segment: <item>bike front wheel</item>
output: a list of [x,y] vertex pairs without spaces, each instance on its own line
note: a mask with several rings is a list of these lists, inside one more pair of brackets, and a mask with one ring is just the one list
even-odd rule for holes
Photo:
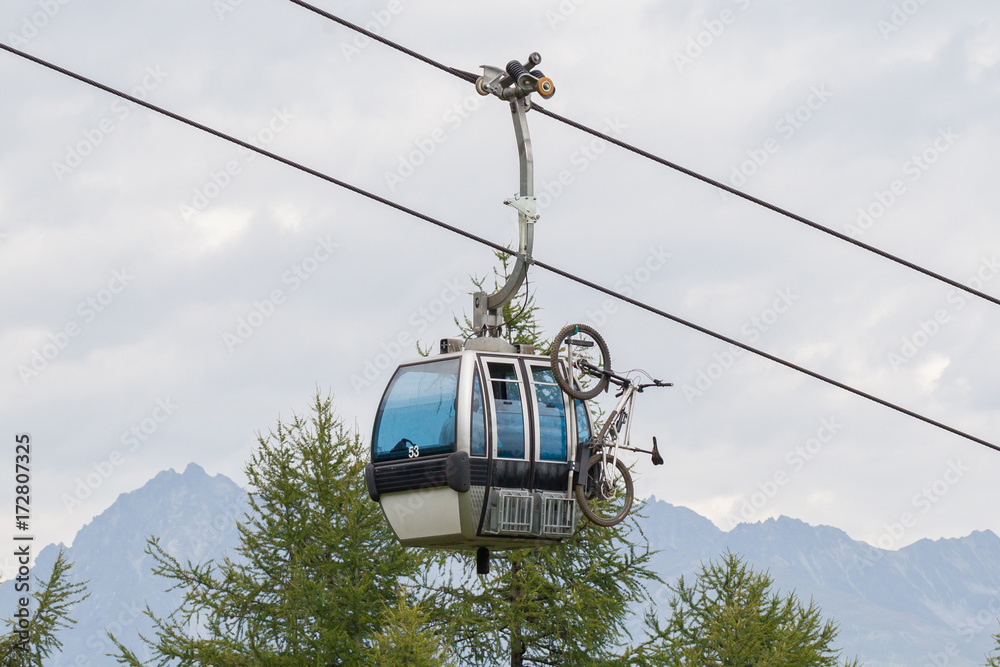
[[595,524],[606,527],[614,526],[623,520],[630,510],[634,497],[633,483],[629,470],[620,459],[599,453],[594,455],[588,460],[585,484],[576,486],[575,492],[577,501],[586,517]]
[[[564,391],[574,398],[589,401],[607,388],[609,381],[606,373],[611,373],[611,362],[609,350],[602,336],[592,327],[582,324],[571,324],[564,327],[556,336],[550,352],[550,361],[556,382]],[[580,364],[586,360],[594,369],[596,377],[585,371]]]

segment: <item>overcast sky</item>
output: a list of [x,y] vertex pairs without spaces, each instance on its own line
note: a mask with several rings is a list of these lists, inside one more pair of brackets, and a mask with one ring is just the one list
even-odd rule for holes
[[[415,355],[410,339],[429,344],[456,333],[451,316],[470,311],[470,277],[493,271],[490,250],[4,52],[0,54],[0,415],[10,476],[15,433],[32,434],[32,529],[40,543],[71,541],[79,527],[161,470],[195,463],[238,480],[260,432],[307,408],[316,390],[333,393],[339,413],[367,436],[391,364]],[[1000,151],[1000,11],[993,0],[762,2],[755,1],[431,3],[319,1],[321,6],[454,67],[471,71],[539,51],[558,92],[545,106],[959,281],[1000,296],[1000,235],[996,156]],[[1000,442],[1000,308],[533,113],[529,116],[542,214],[536,234],[535,256],[728,335],[993,442]],[[515,213],[501,202],[518,189],[516,152],[507,104],[476,95],[472,86],[286,2],[6,0],[0,8],[0,40],[501,243],[516,242]],[[783,515],[843,529],[852,537],[888,548],[1000,526],[1000,454],[749,354],[732,355],[727,345],[536,269],[529,276],[549,332],[575,320],[596,324],[610,344],[616,368],[644,368],[677,386],[640,397],[633,436],[638,444],[657,434],[666,466],[640,465],[638,491],[703,513],[722,527]],[[13,508],[13,481],[3,481],[1,494]]]

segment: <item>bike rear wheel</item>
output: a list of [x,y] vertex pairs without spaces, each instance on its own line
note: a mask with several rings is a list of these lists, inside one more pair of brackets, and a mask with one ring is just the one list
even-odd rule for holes
[[587,466],[587,475],[584,484],[576,486],[575,492],[577,501],[586,517],[595,524],[606,527],[614,526],[625,518],[631,507],[634,497],[633,483],[629,470],[621,460],[610,455],[606,456],[598,453],[590,457]]

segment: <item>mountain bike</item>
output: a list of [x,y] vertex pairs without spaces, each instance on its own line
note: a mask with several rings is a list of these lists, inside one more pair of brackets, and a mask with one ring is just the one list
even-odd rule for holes
[[[673,385],[653,378],[644,371],[632,371],[624,375],[613,372],[607,344],[596,330],[585,324],[570,324],[561,330],[552,345],[550,359],[556,381],[565,392],[578,400],[590,400],[613,384],[617,389],[618,402],[609,414],[597,436],[579,445],[576,467],[575,495],[584,515],[595,524],[607,527],[615,525],[624,519],[631,507],[634,497],[633,481],[629,469],[619,456],[619,449],[650,454],[654,465],[663,464],[654,436],[651,450],[630,447],[629,435],[635,395],[650,387],[665,387]],[[643,374],[652,381],[643,384],[630,375]]]

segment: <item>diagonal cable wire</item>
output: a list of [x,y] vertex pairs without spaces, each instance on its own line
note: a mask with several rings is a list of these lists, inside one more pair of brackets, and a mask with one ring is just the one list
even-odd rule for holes
[[486,240],[462,229],[442,222],[402,205],[333,177],[218,130],[89,78],[2,43],[0,48],[50,69],[190,126],[259,154],[386,205],[434,224],[503,252],[511,252],[507,247]]
[[474,83],[479,75],[452,68],[428,57],[427,57],[379,35],[362,27],[337,16],[302,0],[288,0],[291,2],[332,21],[366,36],[371,39],[390,47],[459,78],[467,82]]
[[551,272],[644,310],[712,337],[771,361],[809,376],[843,390],[874,402],[992,449],[1000,452],[1000,446],[974,436],[943,423],[836,380],[824,375],[756,348],[692,322],[671,314],[663,310],[606,287],[570,273],[541,261],[535,260],[534,264]]
[[668,160],[653,154],[621,140],[543,108],[533,102],[531,107],[542,114],[608,142],[717,188],[851,244],[985,300],[1000,306],[1000,299],[895,255],[778,206]]
[[[0,42],[1,49],[77,80],[234,144],[398,210],[506,254],[516,256],[516,251],[348,183],[166,109],[7,45]],[[999,452],[1000,446],[831,378],[666,312],[660,309],[541,261],[534,260],[534,264],[550,272],[717,339],[861,397]]]
[[[761,199],[666,159],[544,108],[532,101],[531,108],[546,116],[627,150],[762,207],[913,270],[999,306],[1000,299],[900,257]],[[468,82],[475,82],[477,75],[452,68],[433,59],[413,51],[351,22],[316,7],[302,0],[289,1],[337,23]]]

